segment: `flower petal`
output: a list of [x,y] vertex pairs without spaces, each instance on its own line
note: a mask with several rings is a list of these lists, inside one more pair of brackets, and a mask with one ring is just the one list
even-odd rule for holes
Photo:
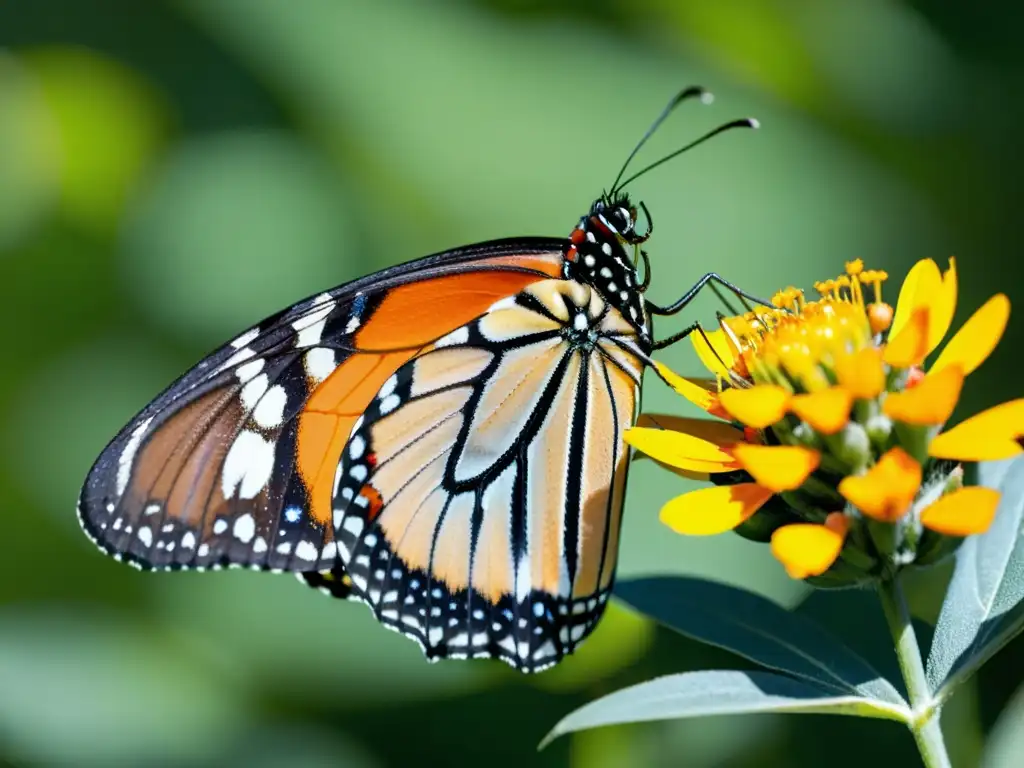
[[789,394],[782,386],[767,384],[745,388],[730,388],[720,393],[719,398],[722,407],[734,418],[742,423],[757,429],[765,428],[781,420],[785,414],[790,398]]
[[920,487],[922,472],[920,465],[900,447],[891,448],[865,475],[845,477],[838,485],[839,493],[864,514],[884,522],[894,522],[905,514]]
[[821,575],[828,570],[838,557],[843,545],[848,525],[847,517],[841,513],[831,513],[825,525],[810,523],[796,523],[782,526],[773,533],[771,539],[771,552],[784,566],[790,577],[798,579]]
[[942,535],[962,537],[986,531],[994,518],[1001,494],[993,489],[982,487],[971,486],[958,489],[944,495],[921,512],[921,524]]
[[[625,442],[662,463],[692,471],[705,472],[726,471],[738,468],[738,462],[732,455],[715,442],[690,434],[665,429],[634,427],[624,433]],[[739,430],[733,430],[741,440],[743,433]]]
[[793,396],[790,402],[790,409],[801,419],[822,434],[830,435],[839,432],[847,423],[852,403],[852,395],[843,387],[830,387],[813,393]]
[[872,399],[876,397],[885,389],[885,372],[882,362],[881,351],[874,347],[865,347],[855,353],[838,359],[835,364],[835,370],[840,385],[852,394],[855,399]]
[[945,347],[931,368],[932,374],[951,365],[959,365],[963,370],[965,375],[969,375],[984,362],[998,344],[1007,324],[1010,311],[1010,300],[1003,294],[995,294],[967,320]]
[[735,356],[724,330],[702,331],[700,329],[688,335],[695,350],[702,363],[715,375],[729,379],[730,371],[735,362]]
[[655,368],[661,377],[679,394],[689,401],[712,415],[725,419],[729,418],[728,414],[721,408],[717,391],[717,381],[685,378],[676,373],[662,363],[654,361]]
[[883,403],[883,413],[892,419],[916,426],[942,425],[950,417],[959,399],[965,375],[959,366],[950,366],[936,373],[929,373],[918,384],[902,392],[890,393]]
[[1017,399],[988,409],[969,418],[932,440],[929,446],[929,456],[960,461],[979,461],[998,460],[1012,457],[1024,452],[1024,399]]
[[754,479],[758,484],[775,492],[797,489],[817,467],[821,458],[817,451],[799,446],[773,446],[742,444],[737,444],[731,450],[740,464]]
[[710,487],[684,494],[668,502],[661,510],[660,520],[677,533],[689,535],[713,535],[731,530],[749,518],[773,495],[771,491],[752,482],[734,485]]
[[929,322],[926,354],[930,354],[940,343],[948,331],[952,321],[956,306],[957,298],[957,276],[955,259],[950,256],[949,267],[942,277],[941,285],[935,294],[931,296],[927,296],[929,309]]
[[883,351],[883,361],[892,366],[898,368],[907,368],[921,363],[927,353],[928,328],[929,324],[929,309],[926,305],[915,309],[908,320],[898,333],[890,332],[889,339]]
[[928,304],[930,297],[934,296],[940,289],[942,285],[942,280],[938,267],[932,259],[924,259],[919,261],[911,268],[902,284],[895,312],[890,330],[890,338],[895,338],[909,321],[915,309]]

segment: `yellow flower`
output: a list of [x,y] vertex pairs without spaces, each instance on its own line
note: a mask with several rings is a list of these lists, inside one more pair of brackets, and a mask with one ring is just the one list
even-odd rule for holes
[[[794,578],[814,578],[828,572],[841,557],[846,572],[867,580],[912,563],[921,537],[961,537],[986,530],[998,505],[998,493],[984,488],[963,488],[958,462],[1007,458],[1024,451],[1024,399],[998,405],[942,432],[958,401],[967,376],[982,364],[1001,338],[1010,315],[1006,295],[994,295],[952,336],[927,372],[922,365],[949,332],[958,297],[955,260],[943,274],[931,259],[916,263],[902,285],[895,310],[882,300],[883,270],[867,270],[860,259],[846,263],[846,274],[815,284],[819,297],[811,301],[795,288],[782,289],[773,298],[774,307],[758,307],[744,315],[722,318],[717,330],[690,334],[696,351],[714,379],[686,379],[657,363],[658,374],[681,395],[721,421],[659,417],[626,432],[626,442],[668,466],[714,480],[718,484],[673,498],[662,510],[660,519],[679,534],[708,535],[735,529],[742,534],[760,519],[769,519],[771,550]],[[778,517],[779,502],[788,513]]]

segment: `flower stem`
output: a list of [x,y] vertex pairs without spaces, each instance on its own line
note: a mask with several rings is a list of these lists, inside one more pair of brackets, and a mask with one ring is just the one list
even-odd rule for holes
[[896,654],[908,693],[914,718],[907,724],[915,739],[924,765],[928,768],[951,768],[940,724],[940,705],[932,697],[926,677],[919,644],[914,630],[904,594],[898,576],[885,578],[879,583],[878,590],[883,609],[895,646]]

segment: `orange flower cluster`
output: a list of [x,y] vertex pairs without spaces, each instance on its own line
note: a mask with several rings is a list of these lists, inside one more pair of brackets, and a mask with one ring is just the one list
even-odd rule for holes
[[1006,458],[1021,453],[1024,433],[1024,398],[996,406],[943,431],[959,399],[966,376],[979,367],[997,345],[1009,318],[1009,301],[1003,293],[993,296],[955,333],[927,371],[922,366],[949,331],[957,300],[957,276],[953,258],[944,274],[932,260],[917,262],[904,281],[895,310],[881,299],[884,271],[865,270],[860,260],[846,264],[846,274],[815,286],[821,297],[811,301],[792,287],[773,296],[773,307],[758,307],[742,316],[723,318],[717,330],[691,334],[698,356],[715,376],[714,380],[685,379],[658,363],[658,372],[677,392],[721,420],[645,418],[625,435],[628,443],[659,461],[686,472],[709,476],[717,485],[690,492],[666,503],[660,518],[676,532],[693,535],[715,534],[745,525],[761,511],[773,510],[770,548],[794,578],[817,577],[837,568],[837,559],[854,565],[858,578],[875,578],[890,569],[921,561],[922,542],[928,537],[961,537],[988,529],[1000,497],[992,489],[962,486],[960,462]]

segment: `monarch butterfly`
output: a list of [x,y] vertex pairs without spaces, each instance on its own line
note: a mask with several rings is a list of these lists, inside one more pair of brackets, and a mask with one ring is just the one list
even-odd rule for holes
[[428,659],[496,657],[527,673],[558,663],[591,632],[604,611],[615,573],[628,455],[621,435],[635,420],[643,371],[651,352],[685,335],[654,341],[650,317],[677,313],[708,281],[747,296],[712,272],[671,306],[659,307],[643,298],[651,276],[649,260],[639,246],[650,236],[650,214],[644,235],[636,231],[638,212],[622,189],[639,175],[725,129],[757,126],[751,119],[729,122],[620,182],[632,158],[677,104],[708,92],[692,86],[673,99],[630,154],[610,190],[596,201],[567,239],[515,238],[462,247],[378,272],[302,301],[244,332],[194,366],[134,417],[104,449],[88,474],[77,505],[83,529],[104,552],[143,569],[204,569],[236,566],[290,573],[332,595],[367,602],[379,622],[418,641]]

